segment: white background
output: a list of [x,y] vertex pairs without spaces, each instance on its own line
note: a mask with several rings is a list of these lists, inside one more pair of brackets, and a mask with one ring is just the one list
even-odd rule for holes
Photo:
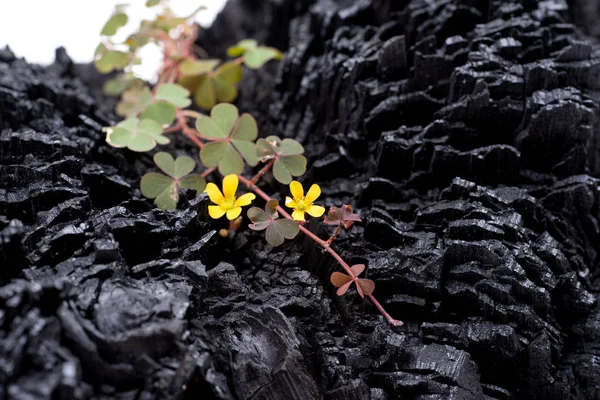
[[[137,28],[142,19],[152,19],[155,12],[153,8],[145,8],[146,0],[0,0],[0,44],[0,49],[8,45],[17,56],[24,57],[31,63],[50,64],[54,59],[54,50],[60,46],[65,47],[70,57],[76,62],[90,62],[100,38],[100,30],[113,13],[115,4],[130,4],[126,11],[129,17],[129,24],[120,30],[116,38],[123,39]],[[187,16],[202,4],[209,8],[198,13],[196,19],[202,26],[208,26],[224,5],[227,0],[171,0],[167,2],[178,16]],[[143,55],[144,60],[151,59],[153,60],[135,72],[149,80],[158,67],[160,52],[156,49],[148,48]]]

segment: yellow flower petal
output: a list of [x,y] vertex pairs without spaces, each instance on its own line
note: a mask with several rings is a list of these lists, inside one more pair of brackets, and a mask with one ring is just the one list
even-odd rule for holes
[[225,213],[225,209],[224,211],[220,206],[208,206],[208,209],[210,217],[214,219],[218,219],[222,217]]
[[220,204],[222,203],[224,199],[222,194],[218,187],[213,183],[211,182],[206,185],[205,192],[208,193],[209,197],[212,202],[216,204]]
[[286,196],[285,203],[286,206],[290,208],[295,208],[297,207],[297,203],[289,197]]
[[252,193],[246,193],[238,198],[235,202],[235,206],[237,207],[246,206],[250,204],[257,197]]
[[306,211],[307,213],[313,217],[317,218],[322,216],[324,214],[325,210],[325,208],[321,206],[315,205],[311,205]]
[[304,216],[304,212],[299,211],[295,210],[294,210],[292,214],[292,218],[297,221],[305,221]]
[[242,208],[240,207],[235,207],[227,211],[227,219],[230,220],[234,220],[241,214],[242,210]]
[[238,179],[237,175],[233,174],[232,174],[225,176],[223,180],[223,192],[225,199],[230,200],[228,199],[233,199],[237,190],[238,184]]
[[301,183],[297,181],[292,181],[289,186],[290,186],[290,191],[295,200],[302,199],[304,196],[304,191]]
[[315,184],[313,184],[306,195],[305,200],[306,203],[312,203],[320,196],[321,192],[319,185]]

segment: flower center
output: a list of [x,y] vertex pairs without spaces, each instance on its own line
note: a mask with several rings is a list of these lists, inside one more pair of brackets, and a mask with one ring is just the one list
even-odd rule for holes
[[304,212],[309,207],[309,203],[308,205],[303,197],[302,199],[296,199],[297,210],[301,212]]
[[220,205],[220,207],[224,210],[230,210],[234,208],[235,206],[235,198],[233,197],[231,198],[224,198],[224,200]]

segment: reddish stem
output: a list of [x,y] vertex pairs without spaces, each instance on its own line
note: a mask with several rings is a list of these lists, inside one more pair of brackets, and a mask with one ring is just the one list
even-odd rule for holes
[[330,245],[337,236],[339,233],[343,224],[344,223],[340,222],[332,236],[326,241],[327,245]]
[[196,133],[196,131],[188,127],[187,122],[184,115],[181,111],[181,109],[177,109],[177,117],[178,121],[181,126],[182,131],[184,134],[186,136],[200,148],[200,149],[204,147],[204,143],[199,139],[195,133]]
[[208,177],[211,174],[216,170],[216,167],[212,167],[202,173],[201,176],[204,178]]
[[[188,110],[177,109],[176,115],[180,126],[183,133],[189,138],[194,141],[195,144],[201,148],[205,145],[197,138],[200,138],[208,141],[219,142],[226,141],[230,141],[230,138],[217,138],[219,139],[211,138],[206,136],[194,129],[190,128],[187,124],[186,117],[191,112],[185,112]],[[194,137],[194,139],[191,138]]]
[[172,126],[172,127],[167,128],[162,132],[165,133],[170,133],[177,132],[181,130],[181,126],[179,122],[178,123]]
[[274,157],[273,159],[268,162],[249,182],[250,187],[251,186],[255,186],[254,185],[258,179],[264,175],[274,164],[276,160]]
[[178,74],[178,69],[176,68],[174,68],[170,73],[167,80],[168,83],[173,83],[176,81]]
[[161,30],[157,29],[158,30],[155,30],[151,36],[152,37],[163,43],[165,50],[165,52],[170,53],[175,53],[177,48],[177,42],[172,38],[165,32]]
[[192,133],[188,133],[190,132],[184,129],[183,131],[184,135],[185,135],[201,149],[204,147],[204,143],[201,142],[198,137],[197,137]]
[[[330,247],[327,242],[321,239],[302,225],[299,225],[299,229],[306,235],[320,246],[336,260],[353,280],[357,280],[357,276],[353,272],[350,267],[341,257],[341,256]],[[402,322],[391,317],[373,295],[368,295],[369,300],[373,303],[380,312],[389,322],[395,326],[402,326]],[[238,175],[239,180],[247,186],[249,190],[251,190],[266,201],[271,200],[270,196],[260,189],[253,185],[251,183],[248,179],[240,175]],[[281,206],[277,206],[278,213],[288,219],[292,219],[291,215],[284,210]]]
[[204,114],[191,110],[182,110],[182,113],[187,117],[196,118],[200,118],[204,116]]
[[[315,242],[333,257],[353,280],[358,279],[349,266],[329,245],[335,236],[339,231],[340,225],[333,237],[328,241],[324,241],[299,223],[299,229],[307,236]],[[186,116],[182,109],[177,109],[177,119],[183,133],[201,149],[205,144],[199,140],[198,136],[202,137],[203,135],[187,125]],[[246,185],[249,189],[268,202],[272,198],[253,184],[274,164],[275,160],[274,158],[254,177],[250,180],[238,174],[239,180]],[[402,322],[391,317],[373,295],[366,295],[369,299],[386,319],[395,326],[402,326]],[[177,67],[171,70],[167,67],[164,71],[168,82],[173,82],[177,79],[178,71]],[[166,34],[160,38],[164,40],[166,53],[172,51],[170,45],[173,40]],[[288,219],[293,220],[290,214],[280,206],[276,206],[279,214]],[[192,41],[187,41],[183,52],[186,54],[191,54],[190,48],[193,43]],[[234,63],[241,64],[245,61],[243,56],[233,60]],[[216,169],[212,168],[202,174],[203,178],[209,175]]]
[[198,35],[198,26],[195,24],[193,24],[192,29],[190,36],[186,38],[183,42],[183,47],[182,52],[183,56],[187,58],[191,57],[195,58],[192,49],[193,47],[197,47],[202,50],[203,56],[208,57],[208,54],[200,46],[196,46],[194,43]]

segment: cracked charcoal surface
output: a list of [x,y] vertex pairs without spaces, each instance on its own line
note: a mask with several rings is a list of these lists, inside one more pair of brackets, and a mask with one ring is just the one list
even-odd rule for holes
[[[310,167],[305,181],[321,183],[325,205],[352,204],[365,221],[340,235],[334,245],[350,263],[366,263],[379,300],[406,325],[395,329],[352,292],[338,299],[327,279],[335,264],[308,241],[300,238],[276,250],[264,245],[261,236],[242,230],[232,242],[220,238],[206,216],[207,199],[185,193],[177,212],[161,212],[140,196],[137,179],[151,164],[151,156],[113,150],[105,145],[101,127],[115,121],[113,100],[102,98],[90,68],[73,65],[61,49],[52,67],[31,66],[5,49],[0,57],[0,398],[29,399],[390,399],[599,399],[600,313],[598,309],[600,226],[598,99],[600,46],[580,33],[573,20],[593,36],[584,1],[353,1],[331,0],[280,1],[232,0],[211,29],[200,33],[199,43],[215,54],[247,35],[287,50],[284,61],[246,75],[238,106],[257,115],[263,135],[294,137],[305,145]],[[165,148],[175,154],[196,153],[181,139]],[[266,179],[264,190],[282,193],[287,189]],[[311,227],[325,238],[329,229],[313,223]]]

